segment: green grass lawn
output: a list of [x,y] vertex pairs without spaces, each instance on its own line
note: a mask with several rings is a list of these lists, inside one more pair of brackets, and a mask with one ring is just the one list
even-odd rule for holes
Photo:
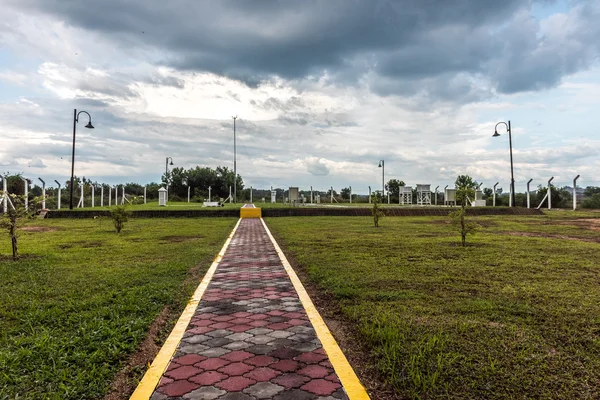
[[[551,212],[548,216],[476,217],[484,227],[468,241],[472,246],[459,247],[460,238],[443,217],[383,218],[379,229],[373,227],[372,218],[353,217],[273,218],[266,220],[278,240],[320,290],[327,292],[369,348],[382,376],[402,398],[487,399],[599,399],[600,393],[600,231],[591,229],[583,218],[600,217],[598,213]],[[559,236],[563,238],[547,238],[543,235]],[[523,232],[533,236],[516,236]]]
[[[151,323],[166,306],[175,309],[178,315],[235,224],[235,219],[216,218],[198,219],[132,219],[118,236],[108,219],[32,221],[19,240],[22,259],[16,262],[10,260],[10,241],[3,231],[0,237],[0,399],[101,399],[108,389],[115,374],[144,338]],[[200,264],[200,270],[193,273],[189,270]]]

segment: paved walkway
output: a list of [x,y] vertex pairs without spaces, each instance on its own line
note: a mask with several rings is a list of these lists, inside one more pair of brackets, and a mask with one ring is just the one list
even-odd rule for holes
[[242,219],[228,248],[201,300],[169,365],[152,395],[151,400],[176,399],[208,399],[231,400],[269,399],[284,400],[331,400],[348,398],[320,342],[295,289],[260,219]]

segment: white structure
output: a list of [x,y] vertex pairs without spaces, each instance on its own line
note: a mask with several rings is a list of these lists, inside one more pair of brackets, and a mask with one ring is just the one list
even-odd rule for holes
[[125,185],[122,185],[122,194],[121,205],[124,205],[125,203],[126,198],[125,191]]
[[84,189],[85,183],[84,185],[83,180],[80,186],[80,199],[78,203],[77,208],[83,208],[84,206]]
[[289,187],[288,190],[288,194],[289,202],[293,205],[294,205],[298,204],[299,198],[299,188],[297,187]]
[[371,204],[371,188],[370,186],[368,187],[369,191],[369,204]]
[[115,196],[115,201],[114,203],[116,207],[118,204],[118,185],[116,185],[114,186]]
[[56,179],[55,181],[58,187],[57,205],[57,209],[60,210],[61,208],[61,185]]
[[530,202],[530,184],[533,180],[534,179],[530,179],[527,183],[527,191],[526,196],[527,194],[527,208],[530,208],[531,203]]
[[431,195],[430,184],[417,184],[417,204],[420,205],[431,205]]
[[8,196],[7,189],[7,181],[6,177],[2,176],[3,188],[2,196],[3,204],[3,212],[6,213],[7,213],[8,210],[7,205]]
[[112,198],[112,188],[109,184],[108,189],[109,187],[108,200],[109,200],[108,204],[109,208],[111,206]]
[[147,190],[147,186],[144,186],[144,204],[146,204],[147,196],[146,198]]
[[315,198],[316,204],[320,204],[320,194],[316,194]]
[[103,207],[104,205],[104,186],[102,183],[101,187],[100,202],[101,203],[100,206]]
[[250,203],[253,203],[253,189],[251,185],[250,190]]
[[547,195],[548,199],[548,210],[550,210],[552,206],[551,203],[551,182],[554,178],[555,177],[551,177],[548,181]]
[[208,187],[209,195],[208,201],[211,202],[211,186]]
[[436,186],[435,191],[434,204],[437,205],[438,191],[439,186],[440,185]]
[[311,185],[310,190],[310,203],[313,204],[313,189]]
[[46,209],[46,204],[45,200],[46,198],[46,194],[45,181],[38,177],[38,181],[39,179],[42,183],[42,209]]
[[159,200],[158,198],[159,204],[159,206],[166,206],[167,200],[167,191],[166,189],[161,187],[158,191],[159,195]]
[[577,183],[576,183],[580,176],[581,175],[578,175],[574,178],[573,183],[573,195],[572,193],[573,199],[573,210],[576,210],[577,206],[577,193],[576,189],[577,187]]
[[95,198],[94,200],[95,194],[95,189],[94,185],[90,185],[91,189],[91,207],[94,208],[95,206]]
[[456,189],[448,189],[447,186],[444,189],[444,205],[456,205]]
[[486,202],[483,198],[483,194],[481,190],[476,190],[475,193],[475,198],[471,205],[477,207],[481,207],[486,206]]
[[349,197],[349,202],[351,205],[352,201],[352,188],[350,185],[349,187],[350,192]]
[[399,203],[403,205],[407,204],[411,205],[412,203],[412,187],[410,186],[400,186],[399,189]]

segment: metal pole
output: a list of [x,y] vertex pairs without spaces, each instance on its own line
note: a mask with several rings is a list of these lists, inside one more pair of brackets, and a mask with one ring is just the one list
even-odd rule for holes
[[56,180],[55,181],[58,187],[58,192],[57,205],[57,209],[60,210],[61,206],[61,187],[60,183]]
[[435,205],[437,205],[438,190],[439,186],[440,185],[436,186],[435,191]]
[[144,204],[146,204],[147,200],[147,186],[144,186]]
[[311,186],[310,188],[311,204],[313,204],[313,187]]
[[385,182],[384,184],[385,177],[384,179],[385,173],[385,169],[384,160],[382,160],[382,201],[385,195]]
[[511,206],[514,207],[516,206],[515,197],[515,181],[514,177],[513,160],[512,145],[511,124],[510,119],[508,122],[509,144],[510,152],[511,174]]
[[118,185],[116,185],[114,186],[115,192],[115,200],[114,205],[117,206],[118,206]]
[[45,203],[46,198],[45,181],[38,177],[38,181],[39,179],[42,183],[42,209],[46,209],[46,201]]
[[531,183],[533,179],[530,179],[527,183],[527,208],[530,208],[530,183]]
[[74,174],[74,165],[75,149],[76,129],[77,111],[75,108],[74,111],[73,127],[72,150],[72,166],[71,170],[70,189],[70,196],[69,209],[72,210],[73,208],[73,196]]
[[109,201],[108,206],[111,207],[112,197],[112,188],[109,184],[108,188],[109,187],[108,199]]
[[352,204],[352,188],[351,186],[349,187],[350,191],[350,204]]
[[581,175],[578,175],[574,178],[573,183],[573,210],[576,210],[577,206],[577,193],[576,189],[577,185],[576,182],[580,176]]
[[6,214],[7,212],[7,189],[7,179],[3,176],[2,175],[3,187],[3,213]]
[[80,194],[81,198],[80,200],[82,209],[84,206],[85,208],[84,201],[84,184],[83,180],[82,183],[80,187]]
[[498,181],[493,187],[493,207],[497,206],[496,205],[496,188],[499,183]]
[[104,184],[102,184],[101,187],[101,199],[100,197],[101,203],[101,207],[103,207],[104,197]]
[[188,203],[190,203],[190,190],[191,188],[188,184]]
[[125,203],[126,198],[125,193],[125,185],[122,185],[122,194],[121,205],[124,205]]
[[333,187],[331,187],[331,199],[330,201],[332,205],[333,203]]
[[91,205],[93,209],[95,206],[95,189],[94,185],[90,185],[91,187]]
[[369,185],[368,189],[369,187],[369,204],[371,204],[371,188]]
[[250,203],[254,202],[253,201],[252,190],[253,192],[252,188],[253,189],[251,185],[250,190]]
[[237,116],[233,117],[232,116],[234,123],[234,198],[233,196],[234,201],[232,202],[236,203],[237,201],[237,175],[236,154],[236,122]]
[[166,160],[165,172],[166,188],[166,198],[168,201],[168,191],[169,187],[168,172],[168,162],[169,158],[167,155]]

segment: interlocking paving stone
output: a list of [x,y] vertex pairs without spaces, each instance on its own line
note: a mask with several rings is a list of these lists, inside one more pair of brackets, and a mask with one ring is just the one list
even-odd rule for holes
[[329,400],[348,399],[332,367],[273,245],[259,219],[243,219],[203,296],[176,352],[152,397],[153,400],[197,399],[218,400],[250,400],[265,399],[288,400]]

